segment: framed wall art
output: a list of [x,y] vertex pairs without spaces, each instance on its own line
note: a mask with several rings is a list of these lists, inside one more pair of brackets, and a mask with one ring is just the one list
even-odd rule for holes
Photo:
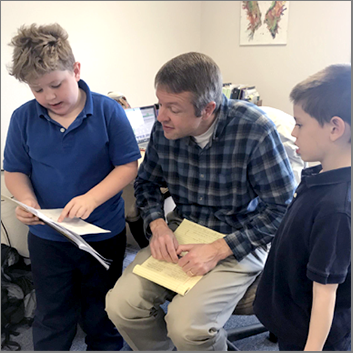
[[289,13],[289,1],[241,1],[240,38],[240,45],[286,45],[287,41],[288,15]]

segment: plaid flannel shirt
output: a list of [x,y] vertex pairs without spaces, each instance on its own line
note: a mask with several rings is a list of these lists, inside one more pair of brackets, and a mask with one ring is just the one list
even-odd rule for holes
[[229,100],[224,96],[217,114],[217,120],[212,139],[203,149],[196,143],[193,137],[187,137],[175,140],[166,139],[160,122],[156,122],[153,128],[150,141],[135,181],[135,193],[137,205],[140,210],[147,233],[150,234],[149,225],[155,219],[164,218],[163,203],[160,187],[168,187],[177,208],[177,212],[181,217],[225,234],[225,240],[233,252],[235,257],[239,261],[260,246],[264,246],[272,240],[288,205],[291,201],[296,184],[291,167],[274,123],[255,106],[244,101]]

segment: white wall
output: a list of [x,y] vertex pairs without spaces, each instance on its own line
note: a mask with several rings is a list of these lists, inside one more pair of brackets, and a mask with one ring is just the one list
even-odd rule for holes
[[260,94],[264,105],[273,106],[292,115],[292,106],[288,98],[291,90],[297,83],[314,73],[333,63],[350,62],[351,58],[351,1],[290,1],[289,12],[287,46],[240,46],[240,1],[206,1],[202,3],[201,32],[201,50],[212,57],[219,65],[222,71],[224,82],[255,84]]
[[11,63],[12,48],[8,44],[20,25],[33,23],[46,24],[57,22],[67,30],[76,60],[81,62],[81,76],[90,86],[91,90],[104,94],[110,91],[122,91],[132,106],[150,105],[157,102],[153,85],[155,74],[164,63],[176,55],[190,51],[200,51],[201,11],[201,2],[153,1],[1,1],[1,150],[1,167],[3,159],[3,151],[9,120],[14,109],[33,97],[26,84],[20,83],[7,73],[6,64]]

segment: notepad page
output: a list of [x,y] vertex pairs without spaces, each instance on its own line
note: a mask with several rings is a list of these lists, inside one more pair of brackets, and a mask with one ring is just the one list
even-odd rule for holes
[[[191,277],[186,274],[178,264],[157,260],[151,256],[141,265],[136,265],[132,272],[180,294],[185,295],[203,276],[197,276]],[[175,232],[175,234],[179,244],[200,244],[210,243],[224,237],[224,235],[205,227],[184,219]]]
[[195,223],[188,220],[184,219],[180,225],[175,231],[175,235],[180,245],[181,244],[202,244],[211,243],[215,241],[224,237],[225,235],[208,228]]
[[184,295],[203,277],[201,276],[197,276],[191,277],[186,274],[177,264],[157,260],[151,257],[141,265],[136,265],[132,272],[143,277],[158,284],[171,290],[179,294]]

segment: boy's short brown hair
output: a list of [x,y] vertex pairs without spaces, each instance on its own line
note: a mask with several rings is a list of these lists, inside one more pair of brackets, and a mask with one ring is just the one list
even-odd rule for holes
[[18,30],[17,35],[13,37],[9,45],[14,47],[12,61],[12,66],[9,67],[9,73],[21,82],[28,82],[50,72],[57,70],[66,70],[73,71],[75,60],[71,47],[68,41],[68,34],[59,24],[55,23],[54,24],[37,26],[37,24],[32,24],[28,26],[23,25]]
[[300,105],[304,111],[319,122],[321,126],[330,121],[332,117],[337,116],[344,120],[347,124],[351,125],[351,64],[335,64],[329,66],[296,85],[290,93],[290,100],[296,105]]

